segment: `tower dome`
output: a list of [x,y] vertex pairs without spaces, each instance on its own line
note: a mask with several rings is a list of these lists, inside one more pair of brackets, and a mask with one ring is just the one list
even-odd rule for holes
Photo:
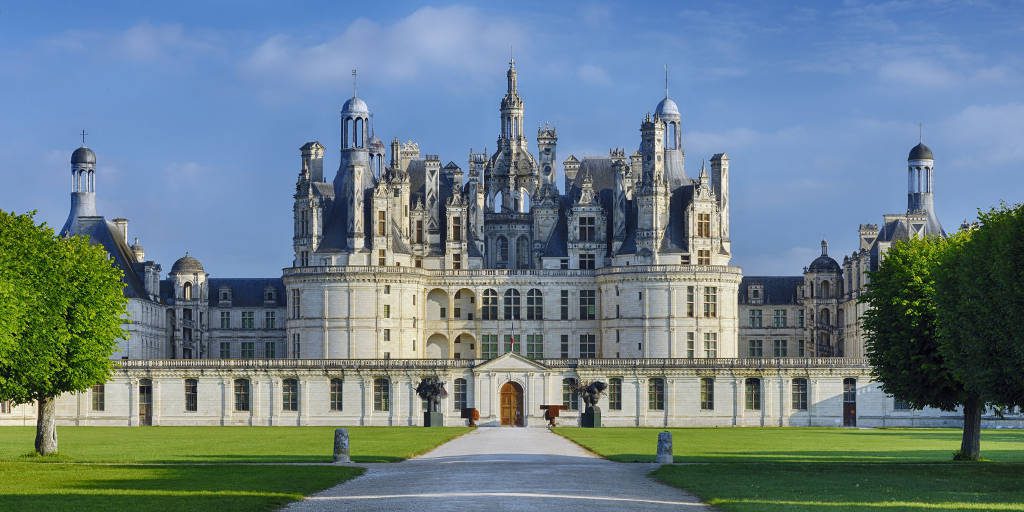
[[354,96],[343,104],[342,113],[361,114],[369,115],[369,110],[367,104],[359,97]]
[[823,240],[821,243],[822,249],[822,254],[811,263],[808,268],[808,272],[829,273],[841,273],[841,268],[837,261],[829,256],[827,253],[827,241]]
[[187,254],[175,261],[173,265],[170,273],[173,274],[204,273],[205,271],[203,266],[199,260]]
[[664,118],[670,116],[680,117],[680,112],[676,103],[676,102],[667,96],[658,103],[655,110],[655,114],[659,117]]
[[71,164],[88,164],[95,165],[96,161],[96,155],[90,148],[83,146],[74,151],[71,157]]
[[932,150],[921,142],[912,148],[908,156],[908,160],[932,160],[934,159]]

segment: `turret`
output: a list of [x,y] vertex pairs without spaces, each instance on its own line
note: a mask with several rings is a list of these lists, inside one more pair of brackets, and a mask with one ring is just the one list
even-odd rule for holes
[[556,129],[549,125],[545,125],[538,129],[537,141],[539,154],[540,176],[542,183],[551,184],[555,184],[555,161],[556,155],[557,133]]
[[908,156],[908,213],[917,213],[926,214],[928,218],[925,234],[930,235],[944,235],[944,232],[936,216],[934,209],[934,157],[931,149],[922,142],[912,148]]
[[723,153],[713,155],[711,159],[712,177],[712,185],[714,193],[718,203],[720,218],[720,234],[723,252],[727,254],[731,254],[729,195],[729,158],[727,154]]
[[62,235],[70,232],[76,220],[80,217],[96,216],[95,193],[95,175],[96,155],[92,150],[83,145],[74,151],[71,158],[71,206],[68,218],[61,231]]

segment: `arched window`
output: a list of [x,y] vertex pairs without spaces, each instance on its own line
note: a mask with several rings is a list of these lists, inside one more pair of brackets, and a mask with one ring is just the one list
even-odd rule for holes
[[745,382],[745,406],[746,410],[755,411],[761,410],[761,382],[759,378],[747,378]]
[[234,410],[239,412],[248,411],[250,410],[250,383],[248,379],[241,378],[234,380]]
[[454,395],[453,406],[455,411],[460,411],[467,407],[467,380],[462,378],[457,378],[454,382]]
[[517,264],[517,268],[530,268],[530,250],[528,236],[522,235],[517,238],[516,244]]
[[503,192],[499,191],[493,198],[493,203],[494,213],[501,213],[503,208],[503,204],[504,196]]
[[576,389],[579,382],[573,378],[563,378],[562,385],[563,406],[566,410],[579,411],[579,398]]
[[830,282],[826,280],[821,282],[820,287],[821,285],[821,298],[831,298]]
[[651,410],[660,411],[665,409],[665,381],[661,378],[651,378],[648,382],[648,409]]
[[496,291],[492,289],[486,289],[483,294],[482,310],[481,312],[483,320],[496,320],[498,316],[498,296]]
[[819,316],[819,320],[822,325],[827,326],[831,325],[830,311],[824,307],[820,312]]
[[608,387],[609,410],[622,410],[622,379],[617,377],[609,378]]
[[527,298],[527,320],[543,320],[543,297],[542,292],[538,289],[535,288],[528,291]]
[[389,379],[382,377],[374,379],[373,387],[374,399],[373,405],[374,411],[390,411],[390,383]]
[[282,411],[298,411],[298,379],[290,378],[282,380]]
[[192,300],[193,295],[192,292],[192,282],[185,282],[182,288],[182,294],[183,300],[188,301]]
[[507,264],[509,257],[509,242],[507,238],[499,235],[496,240],[496,244],[498,256],[498,260],[499,264]]
[[330,411],[343,411],[343,380],[338,378],[333,378],[330,382]]
[[520,319],[521,307],[521,297],[519,291],[514,289],[508,289],[504,295],[504,318],[509,319],[516,320]]

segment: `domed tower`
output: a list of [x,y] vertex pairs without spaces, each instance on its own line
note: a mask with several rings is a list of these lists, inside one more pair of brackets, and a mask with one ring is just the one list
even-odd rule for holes
[[96,155],[91,149],[83,145],[74,151],[71,157],[71,208],[66,222],[61,230],[62,234],[70,233],[78,217],[97,216],[95,201],[95,175]]
[[812,355],[823,357],[837,357],[843,355],[842,335],[843,313],[839,306],[843,291],[842,270],[837,261],[828,255],[828,242],[822,239],[821,244],[822,253],[804,270],[804,292],[805,324],[810,342],[809,346],[814,347]]
[[681,136],[681,114],[675,101],[668,96],[668,73],[666,69],[664,98],[656,105],[655,116],[665,124],[664,133],[665,140],[663,145],[664,163],[664,176],[670,190],[673,190],[683,185],[686,177],[684,168],[685,154],[682,147]]
[[934,158],[932,150],[921,142],[912,148],[908,156],[908,204],[907,209],[910,214],[923,214],[927,216],[926,235],[944,235],[944,232],[938,220],[934,210],[934,181],[933,177],[934,165]]
[[208,308],[207,283],[208,275],[200,261],[186,252],[184,256],[175,261],[169,273],[169,279],[174,287],[173,311],[174,317],[172,346],[174,357],[187,359],[210,357],[209,348],[205,344],[205,337]]
[[[350,250],[360,250],[366,246],[364,224],[364,201],[368,192],[375,185],[370,166],[370,111],[365,101],[358,97],[354,81],[352,97],[344,103],[341,112],[341,155],[339,169],[334,181],[335,195],[341,203],[343,222],[347,232],[346,247]],[[353,69],[353,80],[357,74]]]

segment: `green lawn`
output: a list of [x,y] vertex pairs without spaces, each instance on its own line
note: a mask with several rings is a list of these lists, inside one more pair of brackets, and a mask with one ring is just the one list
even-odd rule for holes
[[[983,431],[982,454],[989,461],[976,463],[951,462],[952,453],[959,448],[960,430],[947,429],[712,428],[672,429],[676,463],[685,463],[661,467],[652,474],[658,479],[691,492],[724,511],[755,512],[792,511],[796,512],[887,511],[1024,510],[1024,431]],[[658,433],[664,429],[616,428],[593,429],[563,428],[556,432],[609,459],[626,462],[654,460]]]
[[[334,427],[58,427],[59,456],[41,458],[31,455],[35,429],[26,427],[0,427],[0,493],[3,510],[43,510],[50,512],[65,510],[215,510],[219,512],[277,509],[284,504],[362,474],[362,469],[349,466],[295,465],[285,464],[331,462]],[[470,430],[464,427],[433,429],[402,427],[349,427],[352,455],[354,462],[396,462],[423,452]]]

